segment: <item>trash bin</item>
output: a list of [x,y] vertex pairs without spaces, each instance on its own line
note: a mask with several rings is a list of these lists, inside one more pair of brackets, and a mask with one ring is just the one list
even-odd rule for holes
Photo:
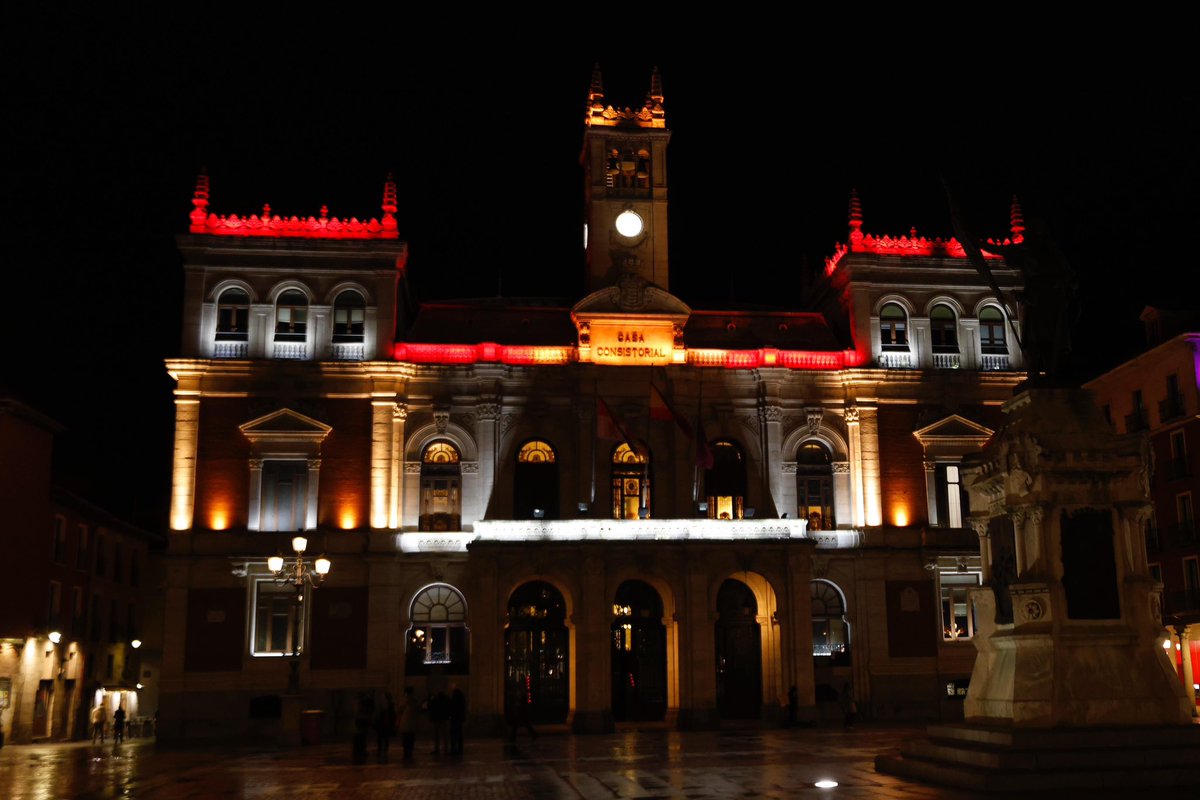
[[321,725],[324,711],[318,710],[303,710],[301,714],[300,724],[301,742],[304,745],[319,745],[321,741]]

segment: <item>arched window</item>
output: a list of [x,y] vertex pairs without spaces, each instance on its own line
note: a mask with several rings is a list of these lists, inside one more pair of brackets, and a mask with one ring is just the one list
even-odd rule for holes
[[634,449],[627,443],[622,443],[613,450],[612,465],[612,514],[615,519],[630,519],[649,518],[651,509],[650,470],[650,455],[644,448]]
[[239,288],[229,288],[222,292],[218,300],[216,336],[216,341],[232,341],[243,342],[247,341],[250,298],[244,290]]
[[828,663],[837,666],[850,664],[850,647],[849,628],[845,615],[845,602],[840,589],[829,580],[812,580],[810,586],[812,611],[813,655],[815,659],[829,659]]
[[938,304],[931,309],[930,317],[932,349],[936,353],[957,353],[959,349],[957,333],[957,319],[953,310],[945,304]]
[[451,442],[440,440],[429,443],[422,453],[421,476],[421,501],[419,523],[419,531],[455,531],[461,529],[461,471],[459,451]]
[[306,337],[308,309],[308,300],[304,293],[295,289],[289,289],[280,295],[276,304],[276,315],[275,342],[304,342]]
[[428,674],[430,668],[437,666],[447,674],[468,674],[468,647],[467,610],[465,600],[459,591],[448,584],[438,583],[422,589],[414,598],[410,607],[410,628],[407,638],[407,656],[406,675]]
[[356,290],[347,290],[340,293],[335,300],[333,312],[333,327],[332,342],[337,343],[360,343],[364,341],[365,302],[363,296]]
[[979,312],[979,324],[981,351],[984,354],[993,354],[1000,355],[1007,354],[1007,350],[1004,317],[1000,310],[993,306],[987,306]]
[[514,480],[514,517],[521,519],[557,519],[559,515],[558,500],[558,473],[556,452],[550,444],[541,440],[530,440],[518,449]]
[[712,467],[705,470],[704,479],[705,493],[707,497],[707,513],[709,518],[727,520],[742,519],[744,515],[744,503],[746,491],[746,478],[744,458],[740,449],[734,442],[727,440],[716,440],[709,446],[714,460]]
[[797,454],[797,480],[798,518],[808,519],[808,531],[831,530],[837,526],[833,514],[832,461],[831,454],[825,446],[814,441],[802,443]]
[[897,303],[887,303],[880,311],[881,346],[884,351],[908,351],[907,332],[907,315],[903,308]]

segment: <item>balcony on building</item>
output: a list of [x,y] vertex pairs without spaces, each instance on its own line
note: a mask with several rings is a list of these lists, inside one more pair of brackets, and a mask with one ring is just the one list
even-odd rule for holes
[[1124,417],[1126,431],[1131,433],[1148,430],[1149,426],[1145,409],[1137,409]]
[[1164,423],[1174,420],[1182,418],[1185,414],[1183,397],[1181,393],[1176,392],[1168,395],[1167,398],[1158,402],[1158,411],[1160,422]]

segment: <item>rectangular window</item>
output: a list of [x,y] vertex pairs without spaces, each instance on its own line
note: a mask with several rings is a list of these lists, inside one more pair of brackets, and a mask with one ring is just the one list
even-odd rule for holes
[[66,559],[66,520],[61,516],[56,516],[54,520],[53,551],[53,559],[55,563],[65,563]]
[[1170,479],[1175,480],[1187,477],[1189,474],[1187,453],[1185,432],[1181,430],[1172,432],[1169,437],[1171,462],[1169,469]]
[[76,556],[76,569],[86,570],[87,565],[89,529],[85,523],[78,525],[78,543]]
[[1191,492],[1187,492],[1177,495],[1176,499],[1178,524],[1181,532],[1188,532],[1194,530],[1195,524],[1193,505],[1193,500]]
[[[293,645],[293,615],[297,613],[296,592],[293,586],[275,583],[272,579],[255,580],[254,595],[255,599],[251,635],[252,647],[251,654],[257,656],[277,656],[291,654]],[[301,634],[298,644],[303,648],[303,638]]]
[[105,573],[105,539],[102,535],[97,535],[95,541],[95,556],[94,571],[96,576],[103,577]]
[[263,462],[261,492],[261,513],[259,530],[264,531],[298,531],[304,529],[306,523],[307,501],[307,461],[272,460]]
[[114,542],[113,551],[112,580],[115,582],[121,582],[123,579],[123,549],[120,542]]
[[119,641],[119,627],[117,619],[117,599],[110,599],[109,605],[108,624],[109,622],[108,641],[114,643]]
[[961,528],[964,524],[964,514],[969,508],[967,495],[962,483],[960,464],[938,463],[935,469],[936,495],[939,522],[942,527]]
[[940,571],[939,576],[941,599],[941,613],[943,640],[954,641],[970,639],[974,634],[974,616],[968,595],[969,589],[982,585],[982,573],[976,572]]
[[1160,584],[1162,583],[1162,568],[1160,563],[1150,563],[1148,566],[1149,574],[1154,581]]

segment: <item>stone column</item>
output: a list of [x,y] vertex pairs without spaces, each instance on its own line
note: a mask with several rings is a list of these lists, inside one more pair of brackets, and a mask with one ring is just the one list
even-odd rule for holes
[[855,406],[845,408],[845,422],[848,430],[853,523],[854,527],[860,528],[865,525],[865,505],[862,458],[860,419],[859,409]]
[[321,459],[317,458],[309,458],[307,462],[307,480],[308,478],[305,523],[304,530],[316,530],[318,526],[318,517],[319,479]]
[[[486,515],[496,477],[496,462],[499,443],[499,422],[501,414],[501,404],[493,402],[483,402],[476,405],[476,432],[478,447],[478,473],[477,487],[478,509],[476,516],[471,520],[472,524],[477,519],[483,519]],[[466,524],[464,512],[464,530]]]
[[762,445],[763,449],[763,457],[760,465],[765,479],[763,483],[767,489],[768,496],[763,497],[763,507],[770,501],[770,506],[759,509],[758,516],[762,517],[771,516],[778,517],[781,510],[787,510],[788,506],[784,504],[784,477],[782,469],[774,469],[772,465],[781,461],[781,432],[783,415],[781,406],[772,404],[760,406],[760,421],[763,427]]
[[715,608],[710,607],[708,577],[701,566],[689,559],[685,564],[685,596],[681,605],[684,616],[680,621],[681,681],[679,725],[681,729],[711,728],[717,726],[715,651]]
[[370,507],[369,512],[370,528],[381,529],[387,527],[389,522],[389,506],[391,499],[391,477],[393,436],[392,423],[395,406],[395,402],[389,395],[388,399],[372,399],[371,457],[370,466]]
[[936,485],[936,462],[927,460],[923,461],[927,496],[927,505],[928,521],[930,526],[938,526],[937,486]]
[[390,477],[388,508],[388,527],[394,530],[401,530],[403,526],[403,477],[404,455],[406,445],[405,426],[408,414],[407,407],[404,403],[395,403],[392,412],[392,438],[389,469]]
[[1009,515],[1013,524],[1014,534],[1014,542],[1016,565],[1016,577],[1019,579],[1027,572],[1026,524],[1029,514],[1023,506],[1011,510]]
[[573,730],[578,733],[598,733],[612,731],[610,657],[608,650],[610,638],[609,611],[611,606],[605,590],[605,565],[602,557],[591,555],[584,558],[581,571],[581,595],[572,615],[575,628],[575,646],[572,656],[575,674],[575,712],[573,720]]
[[865,524],[869,526],[877,526],[882,524],[882,507],[881,503],[880,466],[877,411],[876,407],[859,405],[860,427],[860,448],[862,464],[863,488],[865,503]]
[[1044,506],[1038,505],[1027,506],[1027,529],[1028,539],[1026,549],[1026,569],[1032,575],[1048,578],[1046,565],[1050,563],[1050,556],[1045,550],[1044,519],[1046,510]]
[[249,481],[247,530],[252,531],[260,531],[262,502],[261,497],[262,481],[263,459],[259,458],[250,458],[249,463]]
[[1191,655],[1190,640],[1190,627],[1185,625],[1179,625],[1176,629],[1178,633],[1178,639],[1181,650],[1182,676],[1185,691],[1193,717],[1198,716],[1196,708],[1195,681],[1194,667]]
[[191,529],[194,523],[195,482],[199,416],[199,396],[182,396],[176,395],[175,441],[174,445],[170,526],[173,531],[183,531]]

